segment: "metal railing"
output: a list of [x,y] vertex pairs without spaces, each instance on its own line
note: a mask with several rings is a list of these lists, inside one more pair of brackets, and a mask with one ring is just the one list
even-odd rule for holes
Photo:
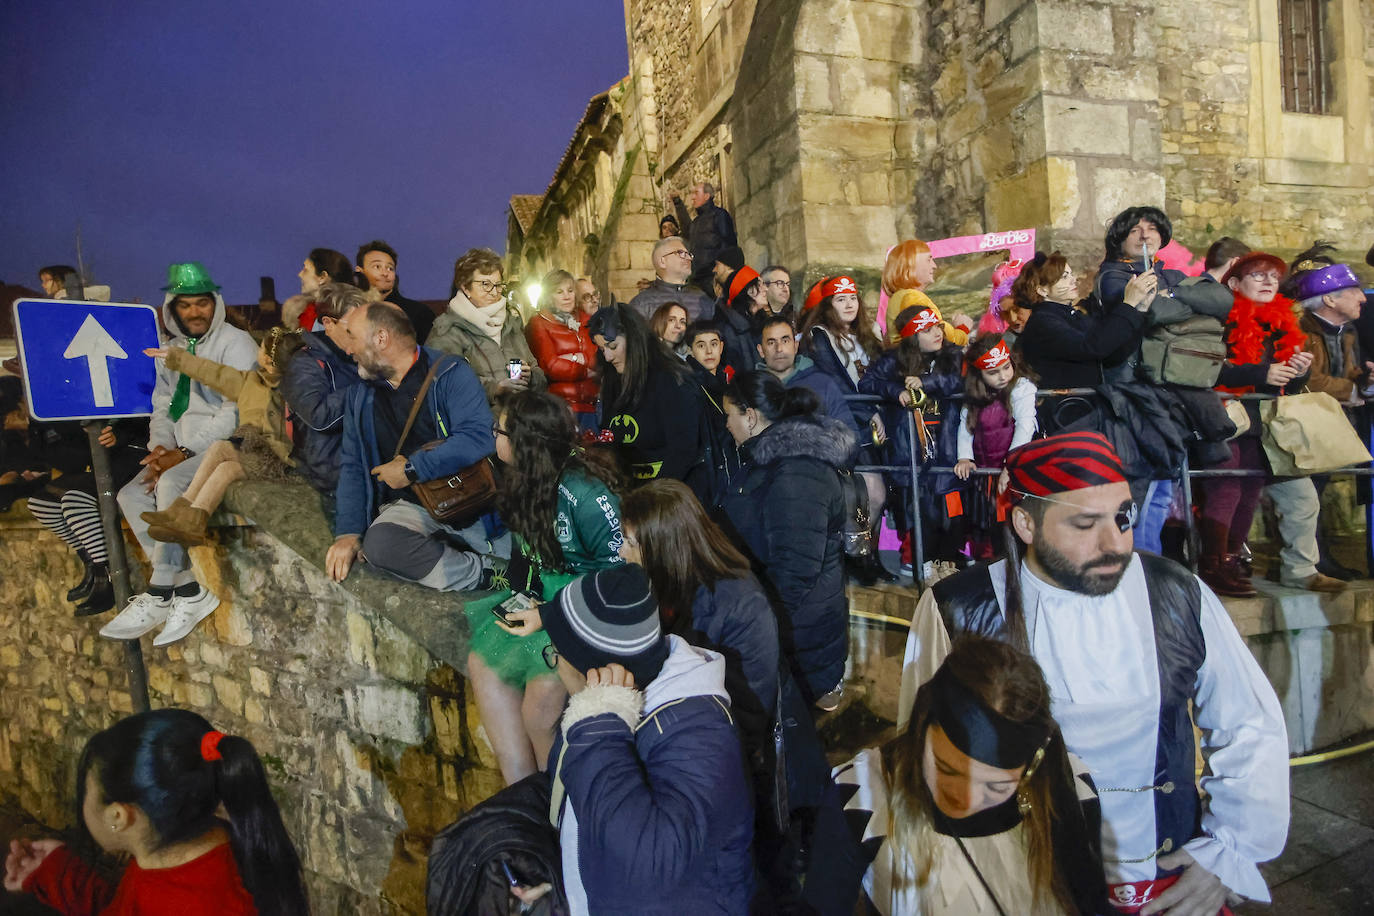
[[[915,411],[904,407],[911,445],[907,465],[859,465],[852,469],[857,473],[869,472],[907,475],[911,478],[909,516],[912,523],[908,533],[912,546],[912,572],[914,583],[918,588],[924,585],[925,546],[920,513],[920,486],[922,476],[954,473],[954,466],[922,465],[917,455],[918,437],[915,426]],[[1198,554],[1196,523],[1193,513],[1193,480],[1197,478],[1252,477],[1271,477],[1270,473],[1262,469],[1238,468],[1190,468],[1186,446],[1176,477],[1169,478],[1181,488],[1185,509],[1184,516],[1190,568],[1196,573]],[[1044,399],[1095,396],[1099,392],[1093,388],[1073,388],[1069,389],[1037,389],[1037,408]],[[1310,476],[1332,476],[1337,475],[1374,476],[1374,463],[1334,469]],[[876,395],[851,394],[845,396],[849,403],[872,403],[876,408],[892,406],[892,402]],[[999,468],[974,468],[970,476],[987,477],[1000,475],[1003,470]],[[1243,400],[1273,400],[1277,395],[1256,393],[1237,396]],[[1374,537],[1374,523],[1366,527],[1366,538]],[[961,402],[963,395],[958,393],[943,400]],[[961,414],[955,413],[952,419],[957,422]],[[1374,521],[1374,506],[1370,514]]]

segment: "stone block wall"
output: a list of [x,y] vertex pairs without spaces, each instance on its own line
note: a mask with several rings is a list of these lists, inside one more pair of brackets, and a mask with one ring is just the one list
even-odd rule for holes
[[[152,707],[181,706],[201,713],[220,730],[250,738],[262,756],[288,827],[303,858],[316,914],[422,914],[426,854],[433,834],[503,784],[462,678],[388,618],[406,619],[405,585],[388,585],[392,599],[370,603],[327,579],[317,566],[323,554],[308,560],[260,527],[221,528],[219,545],[192,550],[197,577],[225,598],[225,605],[181,643],[161,650],[143,640]],[[105,617],[73,619],[63,594],[79,577],[79,564],[70,550],[31,520],[21,507],[0,518],[0,799],[55,828],[74,824],[74,768],[86,738],[131,711],[119,644],[95,634]],[[323,524],[313,505],[303,513],[288,502],[281,510]],[[448,613],[461,616],[461,600],[448,597]]]
[[1319,238],[1334,239],[1361,253],[1374,233],[1374,208],[1370,207],[1371,169],[1374,165],[1374,129],[1371,125],[1370,100],[1374,85],[1374,6],[1354,0],[1335,0],[1327,5],[1334,97],[1330,116],[1284,113],[1279,92],[1277,14],[1273,0],[1219,0],[1209,6],[1209,16],[1197,16],[1197,5],[1183,0],[1163,0],[1155,6],[1161,118],[1162,173],[1167,191],[1168,210],[1185,238],[1211,240],[1221,235],[1236,235],[1254,246],[1292,253]]

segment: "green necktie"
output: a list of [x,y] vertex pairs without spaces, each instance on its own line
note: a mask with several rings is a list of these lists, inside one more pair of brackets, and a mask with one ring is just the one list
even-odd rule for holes
[[[168,411],[169,416],[174,422],[180,419],[189,406],[191,378],[186,373],[181,373],[178,380]],[[188,337],[187,352],[191,354],[195,354],[197,339]]]

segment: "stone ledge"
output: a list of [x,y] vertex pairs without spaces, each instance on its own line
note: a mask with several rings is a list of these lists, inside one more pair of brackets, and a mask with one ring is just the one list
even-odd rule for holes
[[[359,563],[339,587],[381,616],[435,657],[465,675],[470,633],[463,610],[464,596],[481,596],[480,591],[458,594],[438,591],[388,577]],[[304,483],[240,482],[232,485],[212,523],[225,527],[244,524],[260,527],[324,574],[324,558],[333,539],[318,493]]]

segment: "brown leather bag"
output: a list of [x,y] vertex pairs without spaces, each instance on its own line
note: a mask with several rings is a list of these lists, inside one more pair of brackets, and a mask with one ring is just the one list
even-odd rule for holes
[[[414,482],[410,487],[420,503],[436,521],[457,528],[465,527],[493,508],[497,497],[497,486],[490,456],[486,457],[449,475],[431,480]],[[430,368],[416,397],[399,438],[394,458],[401,456],[401,450],[443,360],[439,360]],[[444,440],[440,439],[422,445],[419,451],[427,451],[440,446]]]

